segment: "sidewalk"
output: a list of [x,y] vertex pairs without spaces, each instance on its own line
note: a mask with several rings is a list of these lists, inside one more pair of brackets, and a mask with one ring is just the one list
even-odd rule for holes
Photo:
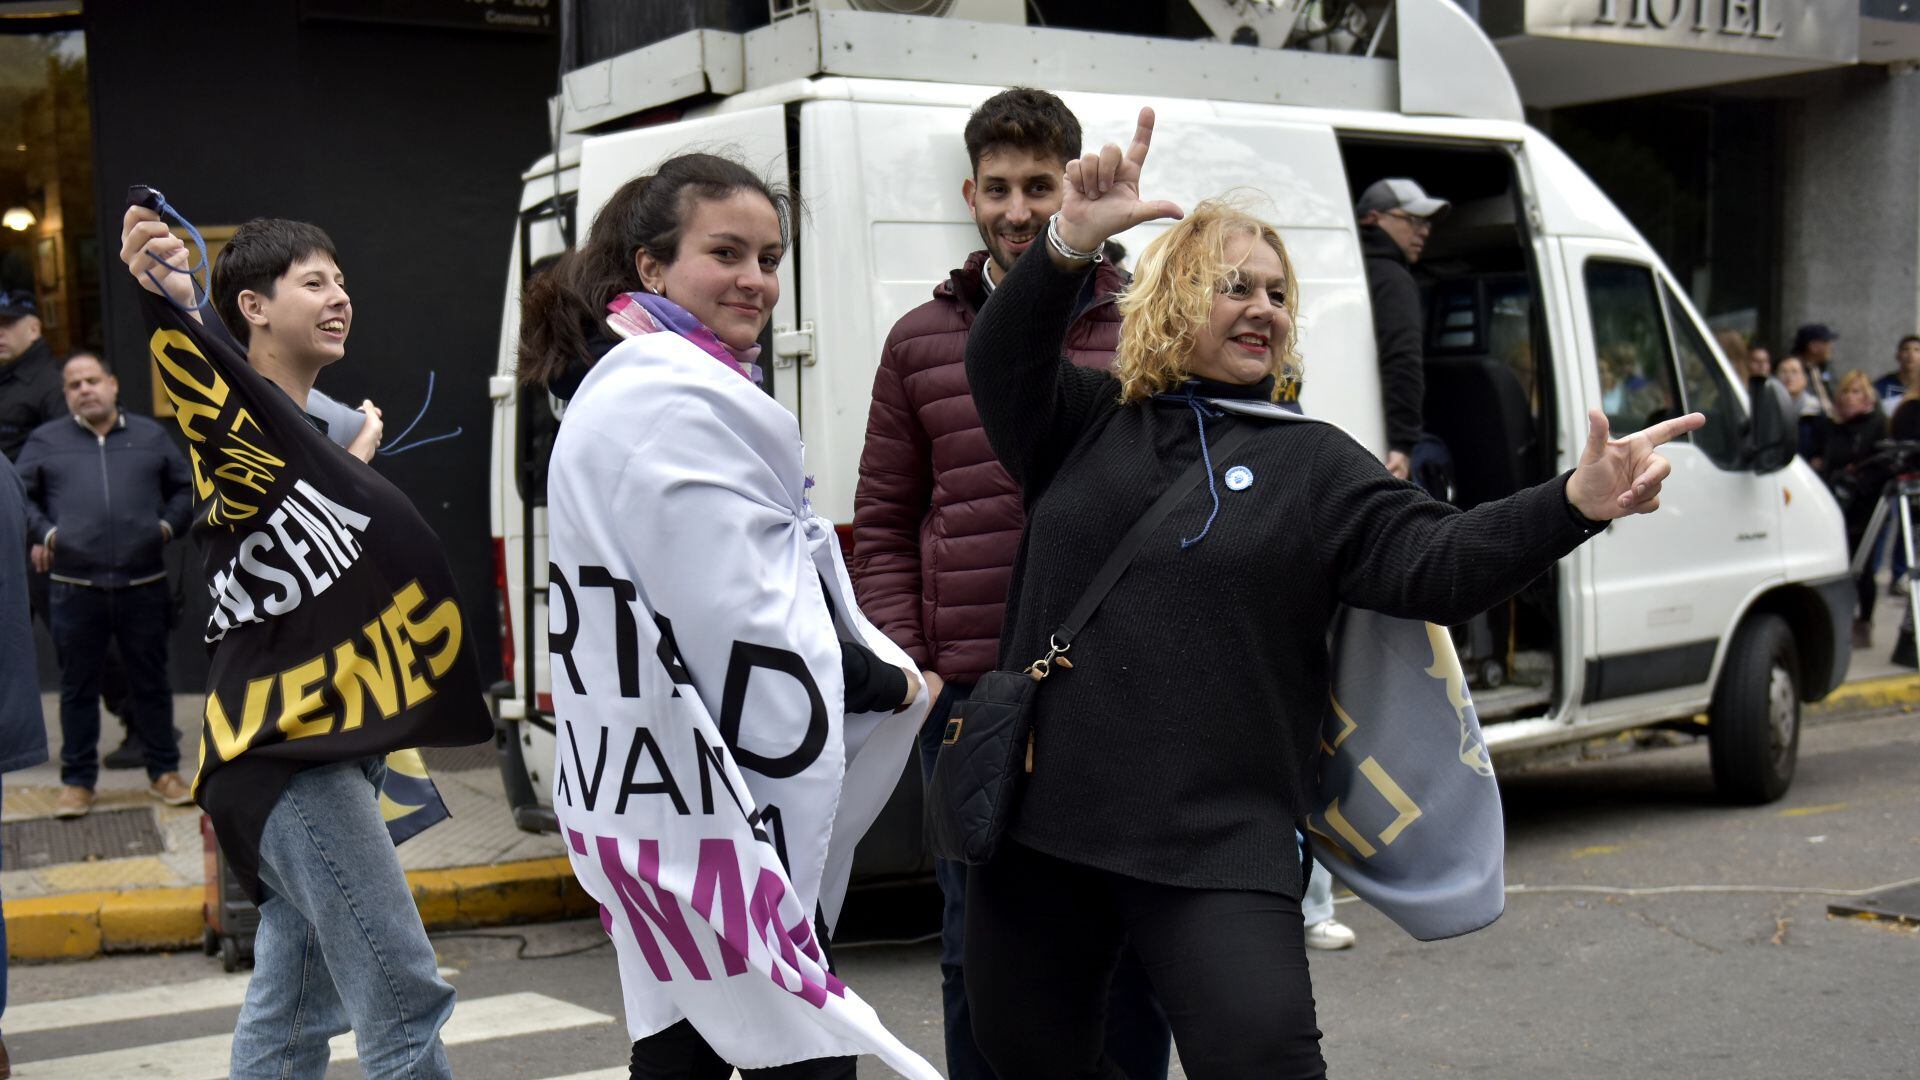
[[1854,650],[1846,681],[1824,700],[1803,710],[1807,722],[1890,708],[1902,708],[1908,712],[1920,710],[1920,671],[1895,665],[1890,659],[1905,611],[1906,600],[1891,598],[1885,590],[1883,578],[1873,625],[1873,643],[1870,648]]
[[[0,897],[4,895],[9,954],[14,959],[80,958],[107,952],[196,948],[201,940],[203,891],[206,873],[197,807],[163,807],[147,795],[145,771],[102,771],[96,807],[87,818],[64,822],[51,817],[59,785],[57,699],[49,694],[42,701],[54,761],[5,777]],[[453,816],[399,847],[400,857],[429,930],[500,925],[590,915],[595,907],[574,882],[558,836],[522,833],[511,822],[491,744],[468,748],[426,751],[427,765]],[[1882,595],[1872,648],[1855,651],[1847,683],[1805,713],[1809,724],[1897,707],[1920,711],[1920,673],[1888,661],[1904,605]],[[183,730],[183,774],[191,774],[196,757],[201,697],[182,694],[175,699],[176,726]],[[119,745],[123,729],[103,715],[102,753]]]
[[[0,896],[4,896],[9,956],[15,959],[81,958],[104,952],[198,947],[201,940],[203,891],[207,872],[197,807],[165,807],[148,795],[145,770],[104,770],[100,773],[97,804],[86,818],[62,821],[51,816],[59,789],[57,695],[42,696],[52,761],[4,777],[0,849]],[[590,915],[595,907],[573,881],[559,837],[523,833],[510,820],[491,743],[474,747],[424,751],[429,770],[452,816],[399,847],[400,858],[429,929],[500,925]],[[198,758],[200,695],[175,696],[175,726],[182,730],[182,775],[190,778]],[[111,715],[103,714],[102,755],[118,746],[125,731]]]

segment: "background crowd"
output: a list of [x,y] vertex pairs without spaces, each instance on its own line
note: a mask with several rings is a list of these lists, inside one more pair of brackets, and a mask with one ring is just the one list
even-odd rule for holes
[[1728,329],[1719,333],[1720,344],[1731,364],[1754,380],[1773,379],[1785,389],[1799,421],[1799,454],[1815,468],[1834,494],[1845,516],[1850,554],[1870,540],[1872,547],[1857,580],[1858,599],[1852,637],[1857,648],[1870,647],[1879,571],[1884,556],[1890,571],[1889,594],[1900,597],[1910,567],[1897,515],[1890,514],[1877,531],[1871,520],[1887,487],[1902,471],[1901,453],[1886,445],[1888,441],[1920,441],[1920,333],[1903,336],[1893,350],[1894,369],[1872,379],[1864,368],[1840,371],[1836,364],[1839,335],[1823,323],[1799,326],[1788,354],[1776,361],[1765,343]]

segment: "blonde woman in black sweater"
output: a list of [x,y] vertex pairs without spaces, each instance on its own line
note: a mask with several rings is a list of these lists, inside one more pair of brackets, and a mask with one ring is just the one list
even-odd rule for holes
[[966,961],[975,1033],[1001,1080],[1122,1077],[1102,1053],[1102,1003],[1123,940],[1138,950],[1171,1021],[1182,1065],[1193,1080],[1324,1076],[1303,941],[1297,824],[1305,816],[1328,681],[1326,634],[1337,604],[1455,624],[1507,597],[1615,518],[1656,510],[1668,466],[1654,448],[1704,422],[1696,413],[1616,441],[1597,410],[1578,470],[1465,514],[1390,476],[1366,450],[1332,425],[1265,420],[1232,411],[1234,400],[1273,400],[1276,372],[1296,363],[1291,332],[1298,285],[1273,227],[1211,202],[1148,246],[1126,298],[1120,350],[1111,374],[1073,367],[1060,349],[1076,295],[1105,239],[1144,221],[1183,216],[1176,205],[1141,200],[1139,182],[1153,127],[1145,109],[1133,142],[1068,163],[1066,198],[1045,242],[1030,247],[976,321],[966,352],[971,389],[996,454],[1023,489],[1030,515],[1012,580],[1002,663],[1037,657],[1117,540],[1173,479],[1239,423],[1262,427],[1162,524],[1073,644],[1073,668],[1048,679],[1036,703],[1033,770],[1001,854],[969,875]]

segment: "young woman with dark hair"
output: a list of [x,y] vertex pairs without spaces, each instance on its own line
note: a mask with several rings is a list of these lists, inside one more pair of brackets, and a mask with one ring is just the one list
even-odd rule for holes
[[[746,947],[786,949],[786,979],[830,978],[806,963],[826,937],[823,918],[779,918],[792,942],[725,937],[728,984],[712,982],[715,959],[680,953],[685,969],[670,968],[640,907],[683,928],[714,911],[707,845],[732,840],[700,839],[700,885],[670,879],[674,832],[694,801],[755,816],[711,826],[776,839],[791,898],[817,917],[844,886],[847,868],[825,852],[872,821],[839,800],[882,739],[853,715],[898,713],[922,697],[918,671],[857,614],[829,525],[811,513],[796,419],[759,388],[758,340],[780,295],[779,266],[790,245],[792,202],[750,170],[724,157],[689,152],[620,187],[597,214],[585,243],[528,285],[523,302],[519,364],[522,384],[569,400],[549,467],[548,535],[555,617],[555,714],[562,727],[554,804],[573,846],[576,876],[603,905],[619,954],[637,1080],[724,1080],[739,1063],[750,1077],[853,1078],[850,1044],[816,1031],[788,1040],[748,1025],[767,983],[745,972]],[[712,781],[712,755],[686,767],[681,783],[699,785],[660,812],[660,793],[696,741],[704,755],[722,738],[733,753]],[[767,843],[750,842],[745,890],[753,895],[755,927],[769,922]],[[912,736],[911,723],[878,756],[894,755],[882,772],[896,780]],[[651,785],[634,780],[644,743],[654,753]],[[708,920],[719,933],[739,932],[738,915]],[[762,829],[761,811],[778,806],[777,828]],[[652,894],[635,901],[633,881],[649,880]],[[705,708],[712,725],[673,708]],[[606,616],[609,588],[621,615]],[[734,764],[748,791],[733,789]],[[614,779],[603,785],[594,760]]]

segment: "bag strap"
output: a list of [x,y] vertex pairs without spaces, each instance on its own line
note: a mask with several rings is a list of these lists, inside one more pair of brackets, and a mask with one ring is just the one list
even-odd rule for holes
[[1053,654],[1063,653],[1119,580],[1148,538],[1171,513],[1177,504],[1206,477],[1208,456],[1223,460],[1251,436],[1258,424],[1242,421],[1197,459],[1172,483],[1123,536],[1062,625],[1055,631],[1049,644]]

